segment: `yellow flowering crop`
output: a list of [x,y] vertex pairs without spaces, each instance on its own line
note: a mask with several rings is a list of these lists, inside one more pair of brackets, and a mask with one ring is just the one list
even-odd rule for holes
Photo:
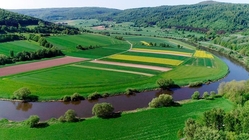
[[159,53],[173,55],[177,55],[181,56],[192,57],[192,53],[181,52],[175,51],[161,50],[146,49],[134,48],[131,50],[144,52],[151,53],[149,52],[154,53]]
[[180,65],[183,61],[170,59],[159,58],[151,57],[138,56],[126,55],[119,54],[115,55],[108,57],[112,59],[123,60],[133,61],[142,62],[146,62],[150,63],[163,64],[176,66]]
[[141,41],[141,43],[147,46],[151,46],[148,42],[144,41]]
[[204,51],[196,50],[195,55],[194,53],[194,57],[199,58],[208,58],[213,59],[214,58],[213,55],[208,53]]

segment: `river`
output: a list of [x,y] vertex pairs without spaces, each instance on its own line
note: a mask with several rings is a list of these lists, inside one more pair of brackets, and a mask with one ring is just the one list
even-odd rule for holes
[[[77,102],[67,102],[69,103],[61,102],[36,102],[24,103],[12,101],[0,101],[0,118],[6,118],[10,120],[19,121],[25,120],[31,115],[38,115],[42,121],[47,120],[51,118],[57,118],[64,114],[68,109],[72,109],[76,111],[78,116],[84,118],[92,116],[92,108],[95,103],[107,102],[112,104],[116,111],[126,111],[133,110],[139,108],[147,107],[149,102],[156,96],[160,95],[160,91],[149,91],[147,92],[139,93],[135,95],[122,95],[114,96],[106,98],[102,98],[96,101],[90,101],[86,100]],[[226,77],[220,80],[213,83],[196,88],[190,88],[186,87],[174,89],[168,93],[173,95],[174,101],[178,101],[191,98],[194,91],[198,91],[202,93],[206,91],[210,92],[211,91],[217,91],[218,86],[222,82],[227,82],[233,80],[245,80],[249,79],[249,74],[247,70],[243,66],[236,62],[231,60],[223,55],[215,54],[227,64],[229,68],[230,72]]]

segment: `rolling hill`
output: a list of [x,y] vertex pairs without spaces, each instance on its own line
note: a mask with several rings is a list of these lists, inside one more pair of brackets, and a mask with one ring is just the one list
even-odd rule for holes
[[248,18],[249,10],[249,4],[238,4],[224,3],[213,1],[205,1],[200,3],[192,5],[165,6],[155,7],[149,7],[121,10],[102,8],[80,8],[44,9],[22,10],[13,10],[16,12],[37,17],[46,20],[55,20],[84,19],[88,19],[92,18],[103,20],[111,20],[119,22],[134,22],[136,26],[141,26],[146,27],[156,25],[162,28],[166,28],[173,27],[179,28],[187,30],[196,30],[206,32],[211,29],[221,31],[227,31],[231,32],[241,30],[248,28],[249,24],[249,16]]

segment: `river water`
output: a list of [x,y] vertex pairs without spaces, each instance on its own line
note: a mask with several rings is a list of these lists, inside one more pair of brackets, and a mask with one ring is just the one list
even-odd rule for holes
[[[68,109],[72,109],[76,111],[79,117],[92,117],[92,108],[95,103],[107,102],[112,104],[116,111],[124,111],[133,110],[139,108],[147,107],[149,102],[156,96],[160,95],[161,91],[149,91],[147,92],[139,93],[135,95],[122,95],[114,96],[106,98],[102,98],[96,101],[90,101],[86,100],[77,102],[67,102],[69,103],[61,102],[38,102],[24,103],[12,101],[0,101],[0,118],[6,118],[10,120],[19,121],[27,119],[31,115],[38,115],[42,121],[47,120],[51,118],[57,118],[64,114]],[[229,68],[230,72],[226,77],[216,82],[212,83],[208,85],[203,85],[202,87],[194,88],[183,87],[183,88],[172,89],[172,91],[167,92],[172,95],[175,101],[178,101],[191,98],[192,93],[198,90],[201,94],[206,91],[210,92],[211,91],[217,91],[218,86],[222,82],[227,82],[233,80],[245,80],[249,79],[249,74],[247,70],[237,62],[233,61],[226,57],[218,54],[215,54],[227,64]]]

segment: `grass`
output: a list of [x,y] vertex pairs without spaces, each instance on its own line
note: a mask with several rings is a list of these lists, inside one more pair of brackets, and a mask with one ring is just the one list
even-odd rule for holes
[[[47,40],[63,51],[66,55],[80,57],[92,58],[94,59],[107,56],[113,54],[117,53],[122,52],[129,49],[131,47],[130,46],[127,42],[118,40],[111,37],[95,34],[82,34],[82,35],[62,36],[55,36],[47,38]],[[92,45],[93,46],[101,46],[101,48],[99,48],[91,50],[87,50],[83,51],[76,48],[77,45],[88,46]]]
[[169,78],[173,79],[177,84],[182,85],[195,81],[199,81],[216,80],[220,78],[220,77],[224,77],[228,72],[228,68],[224,62],[216,57],[215,58],[215,67],[211,68],[209,68],[201,66],[190,66],[182,65],[177,67],[172,71],[170,71],[166,73],[161,74],[162,77]]
[[39,44],[35,42],[31,41],[23,40],[19,41],[17,41],[2,43],[0,43],[0,54],[3,54],[8,56],[10,55],[10,51],[14,51],[14,54],[17,54],[18,52],[27,51],[34,51],[44,48],[40,46],[39,45]]
[[154,70],[139,68],[138,68],[123,66],[112,65],[102,64],[88,62],[84,62],[80,64],[77,65],[88,66],[103,68],[108,68],[120,70],[126,70],[130,71],[139,72],[147,73],[156,75],[162,72]]
[[184,104],[180,107],[173,107],[154,109],[145,110],[134,113],[126,113],[121,115],[121,117],[113,119],[105,119],[91,118],[81,122],[75,123],[51,123],[48,127],[37,129],[31,129],[24,126],[20,125],[20,123],[15,123],[8,125],[4,125],[4,123],[1,123],[0,130],[0,134],[2,139],[8,140],[15,139],[23,139],[30,140],[34,138],[38,140],[45,139],[51,140],[56,139],[79,139],[90,140],[97,139],[108,140],[117,139],[121,140],[132,139],[142,140],[147,139],[156,139],[173,140],[177,140],[177,130],[184,128],[184,122],[189,118],[198,118],[202,115],[204,111],[210,110],[213,108],[221,108],[227,111],[232,110],[234,106],[231,102],[225,99],[221,98],[216,99],[211,101],[207,100],[196,101]]

